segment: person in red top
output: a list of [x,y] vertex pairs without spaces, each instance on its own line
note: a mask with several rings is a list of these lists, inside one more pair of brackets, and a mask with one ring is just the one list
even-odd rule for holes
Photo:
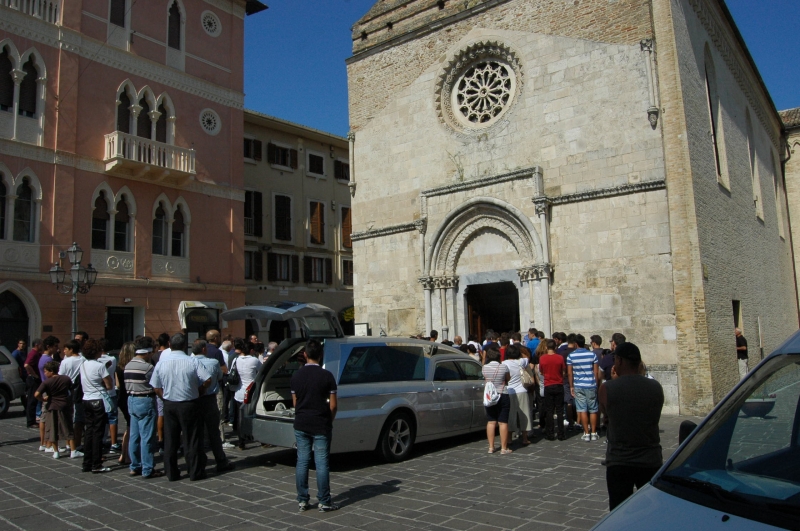
[[539,369],[544,378],[544,398],[546,433],[545,439],[552,441],[556,439],[554,432],[553,420],[553,414],[557,412],[558,440],[566,440],[563,422],[564,388],[563,379],[567,373],[567,368],[563,357],[556,353],[556,343],[551,339],[546,341],[548,351],[539,358]]

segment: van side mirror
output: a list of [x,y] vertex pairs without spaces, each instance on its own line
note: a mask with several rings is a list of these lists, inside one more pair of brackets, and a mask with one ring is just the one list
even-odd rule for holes
[[681,445],[685,439],[690,435],[697,426],[697,424],[689,420],[685,420],[680,424],[679,431],[679,437],[678,441]]

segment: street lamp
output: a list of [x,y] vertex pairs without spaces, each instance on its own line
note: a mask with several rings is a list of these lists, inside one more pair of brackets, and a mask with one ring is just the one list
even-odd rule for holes
[[68,278],[65,270],[60,266],[60,262],[55,263],[49,272],[51,281],[55,286],[58,292],[64,294],[71,293],[72,313],[72,333],[73,337],[77,334],[78,328],[77,324],[78,300],[77,293],[87,294],[95,283],[97,278],[97,271],[90,262],[85,269],[81,264],[83,255],[83,251],[74,241],[72,245],[66,253],[71,266]]

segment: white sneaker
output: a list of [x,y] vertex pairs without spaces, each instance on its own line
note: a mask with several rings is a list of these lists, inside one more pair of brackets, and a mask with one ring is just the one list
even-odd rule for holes
[[591,441],[597,441],[599,438],[598,434],[595,432],[590,434]]
[[586,433],[585,433],[581,436],[581,440],[584,441],[588,442],[592,439],[591,438],[590,434]]
[[563,422],[564,426],[569,426],[569,422],[568,420],[564,420]]
[[75,451],[71,451],[70,456],[70,458],[79,458],[84,456],[84,453],[76,450]]
[[47,447],[43,445],[40,445],[39,447],[39,451],[46,451],[47,449]]
[[[47,447],[44,449],[45,453],[54,453],[55,451],[53,447]],[[41,446],[40,448],[42,448]]]
[[236,445],[235,445],[227,441],[222,444],[222,448],[225,449],[231,449],[236,448]]
[[60,457],[60,453],[58,452],[54,452],[53,454],[53,458],[55,459],[59,459]]
[[68,449],[66,448],[68,447],[62,447],[58,449],[59,454],[60,453],[66,453]]

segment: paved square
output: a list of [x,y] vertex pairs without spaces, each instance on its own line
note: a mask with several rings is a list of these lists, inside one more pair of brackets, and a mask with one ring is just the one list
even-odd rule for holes
[[[607,511],[604,468],[600,463],[605,451],[604,438],[592,443],[582,442],[577,431],[566,442],[544,442],[538,434],[528,448],[512,443],[513,455],[488,454],[484,433],[417,445],[412,460],[397,464],[385,464],[371,453],[333,455],[331,481],[334,501],[343,507],[337,512],[323,514],[314,509],[299,515],[295,499],[294,452],[286,449],[265,449],[251,443],[246,451],[233,450],[228,452],[238,469],[220,476],[214,474],[214,457],[209,455],[209,479],[195,483],[186,479],[172,483],[163,478],[151,480],[128,476],[127,467],[115,467],[113,471],[99,476],[80,472],[80,459],[53,459],[38,450],[38,432],[26,428],[22,409],[17,402],[0,422],[0,529],[20,529],[41,531],[110,529],[114,530],[143,529],[202,531],[216,529],[343,529],[393,530],[414,529],[456,530],[534,529],[538,531],[590,529]],[[665,458],[676,448],[679,423],[685,418],[662,416],[661,427]],[[312,503],[316,489],[312,471],[311,485]],[[106,462],[110,467],[116,457],[109,455]]]

